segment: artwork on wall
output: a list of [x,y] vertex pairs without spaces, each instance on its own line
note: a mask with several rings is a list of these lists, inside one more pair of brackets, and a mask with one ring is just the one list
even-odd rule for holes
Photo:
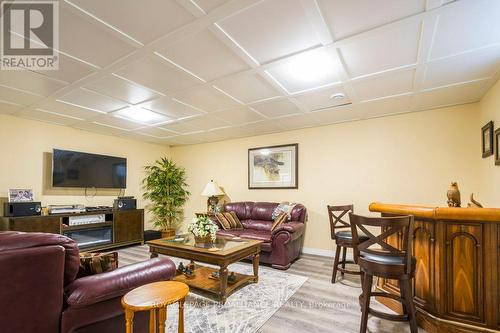
[[289,144],[287,145],[272,146],[266,147],[252,148],[248,150],[248,189],[298,189],[298,144]]
[[481,138],[482,144],[482,157],[485,158],[490,156],[493,155],[493,135],[494,130],[493,121],[491,121],[482,127],[482,140]]
[[495,130],[494,134],[495,138],[494,142],[495,150],[495,165],[500,165],[500,128],[499,128]]

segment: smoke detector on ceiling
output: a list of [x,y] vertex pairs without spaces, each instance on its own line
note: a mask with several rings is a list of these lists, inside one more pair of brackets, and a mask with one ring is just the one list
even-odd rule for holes
[[332,94],[330,97],[330,99],[337,100],[341,100],[345,98],[345,95],[342,93],[334,93],[336,94]]

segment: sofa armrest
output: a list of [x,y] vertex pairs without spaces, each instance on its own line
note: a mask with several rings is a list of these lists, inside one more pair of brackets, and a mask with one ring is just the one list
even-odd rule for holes
[[303,234],[305,228],[305,224],[302,222],[295,221],[291,221],[291,222],[284,223],[272,232],[272,236],[273,238],[277,236],[278,234],[286,232],[292,234],[292,239],[295,239],[299,237]]
[[74,307],[82,307],[125,295],[126,293],[135,288],[146,284],[158,281],[169,280],[175,275],[176,269],[175,264],[169,258],[155,258],[150,260],[133,264],[118,268],[112,271],[84,277],[76,280],[65,288],[66,301],[69,306]]

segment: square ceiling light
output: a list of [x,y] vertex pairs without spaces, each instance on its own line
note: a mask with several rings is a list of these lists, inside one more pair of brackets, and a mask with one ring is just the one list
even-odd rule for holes
[[337,72],[338,64],[337,57],[333,48],[328,49],[318,49],[302,53],[280,62],[275,66],[270,67],[266,72],[269,75],[283,88],[290,94],[294,94],[338,83],[340,82]]
[[170,120],[170,118],[166,116],[143,108],[136,106],[132,106],[113,112],[113,116],[120,118],[131,121],[144,124],[152,125],[166,122]]

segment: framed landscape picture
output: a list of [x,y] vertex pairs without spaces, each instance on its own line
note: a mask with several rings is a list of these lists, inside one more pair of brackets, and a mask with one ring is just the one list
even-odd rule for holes
[[482,157],[485,158],[490,156],[493,155],[493,146],[494,128],[493,121],[491,121],[482,127],[482,140],[481,138],[482,146]]
[[290,144],[284,145],[264,147],[252,148],[248,150],[248,189],[298,189],[298,144]]
[[495,165],[500,165],[500,128],[499,128],[495,130],[494,134],[495,138],[494,142],[495,150]]

